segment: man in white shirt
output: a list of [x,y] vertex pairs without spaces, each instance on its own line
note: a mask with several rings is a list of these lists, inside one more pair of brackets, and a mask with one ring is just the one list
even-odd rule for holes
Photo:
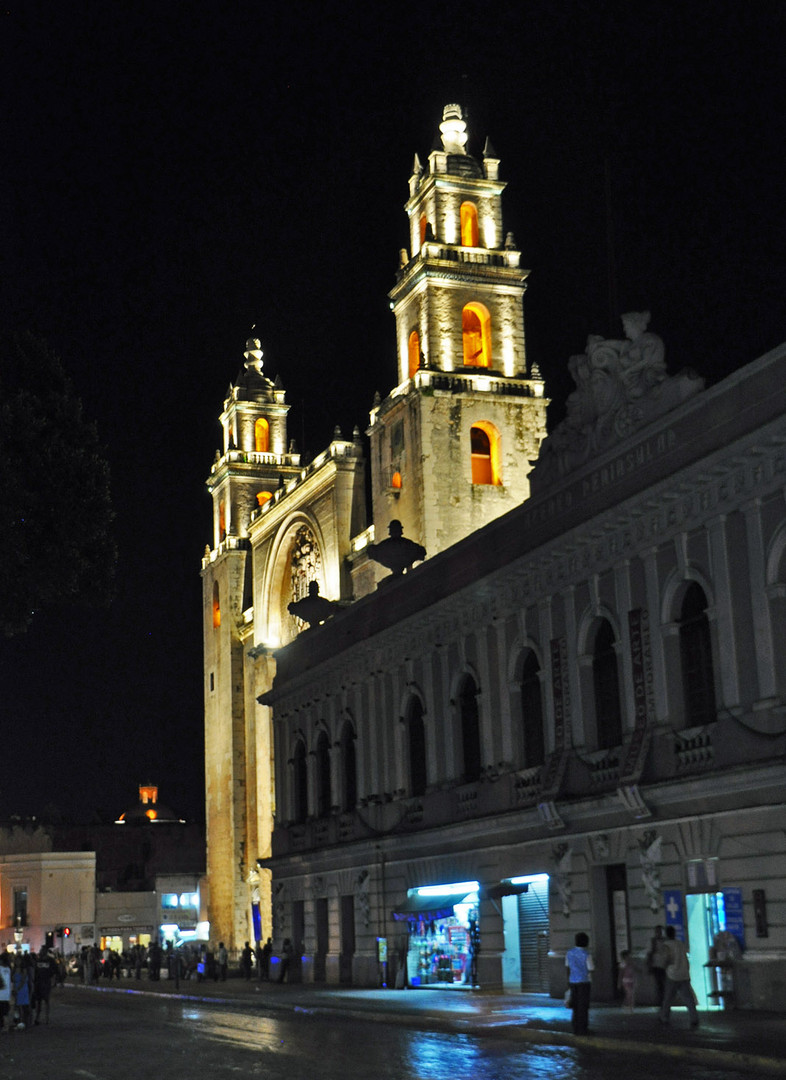
[[671,1007],[679,995],[687,1007],[690,1017],[690,1026],[695,1029],[699,1023],[695,996],[690,983],[690,972],[688,956],[684,943],[676,938],[675,926],[669,925],[665,930],[668,955],[664,997],[660,1012],[660,1020],[664,1025],[669,1023]]

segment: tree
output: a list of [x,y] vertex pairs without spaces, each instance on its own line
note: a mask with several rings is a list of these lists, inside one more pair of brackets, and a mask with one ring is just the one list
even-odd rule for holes
[[65,601],[105,604],[112,600],[117,559],[110,491],[109,468],[94,425],[83,418],[81,400],[77,397],[58,357],[43,339],[25,331],[0,334],[0,519],[6,528],[0,562],[0,624],[7,637],[26,630],[38,611]]

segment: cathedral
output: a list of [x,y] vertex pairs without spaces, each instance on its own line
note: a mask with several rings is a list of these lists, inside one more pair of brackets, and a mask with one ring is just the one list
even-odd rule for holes
[[459,105],[446,106],[440,128],[441,148],[432,151],[425,169],[416,155],[406,203],[411,249],[402,249],[396,284],[390,295],[398,348],[397,384],[384,400],[374,401],[368,432],[373,523],[366,522],[366,449],[358,429],[350,442],[338,437],[307,465],[289,446],[285,390],[264,375],[261,342],[248,340],[243,368],[229,391],[220,420],[224,438],[207,482],[213,501],[213,543],[203,558],[206,808],[212,936],[236,948],[271,926],[269,873],[259,871],[257,860],[269,855],[275,807],[271,713],[257,699],[273,685],[276,649],[295,638],[305,624],[287,610],[316,584],[320,596],[346,606],[374,590],[383,569],[368,558],[369,545],[387,535],[390,520],[400,521],[405,535],[423,545],[431,557],[521,503],[529,494],[529,473],[546,433],[546,400],[540,372],[527,366],[522,300],[527,276],[511,233],[504,233],[498,161],[488,141],[481,161],[466,153],[467,129]]
[[[627,313],[619,341],[592,335],[567,365],[576,385],[563,420],[546,438],[544,382],[526,356],[522,299],[527,277],[512,235],[503,228],[498,160],[487,141],[481,159],[470,156],[462,110],[449,104],[426,166],[415,156],[406,205],[410,234],[390,296],[397,342],[397,384],[371,409],[367,445],[357,430],[305,464],[287,443],[285,390],[264,375],[261,343],[252,339],[221,416],[223,439],[207,483],[213,499],[213,543],[203,558],[207,860],[211,937],[233,946],[272,935],[275,957],[291,952],[290,978],[359,985],[482,987],[563,994],[565,953],[577,931],[589,932],[595,958],[594,997],[613,999],[621,952],[630,952],[639,970],[642,1004],[657,993],[645,961],[656,925],[671,925],[690,948],[692,982],[702,1007],[783,1007],[786,954],[784,809],[786,589],[786,345],[774,350],[708,390],[693,371],[668,374],[663,340],[649,329],[649,312]],[[365,452],[370,458],[372,522],[365,521]]]

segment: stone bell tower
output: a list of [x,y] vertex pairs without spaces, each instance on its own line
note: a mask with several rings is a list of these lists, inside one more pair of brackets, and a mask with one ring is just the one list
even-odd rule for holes
[[261,344],[253,338],[246,343],[245,362],[235,383],[230,385],[220,418],[224,448],[218,451],[206,485],[213,499],[213,543],[202,560],[204,667],[207,869],[210,888],[209,913],[212,936],[232,949],[249,937],[248,887],[244,884],[255,869],[255,854],[249,842],[249,824],[256,795],[247,784],[258,748],[247,721],[255,706],[245,673],[245,655],[252,626],[253,592],[250,529],[254,513],[272,499],[283,483],[300,473],[300,456],[288,452],[286,395],[278,377],[274,383],[263,375]]
[[468,131],[460,105],[446,105],[440,126],[441,148],[431,151],[425,169],[416,154],[405,207],[409,224],[409,248],[401,251],[396,285],[389,295],[396,322],[398,383],[388,397],[372,408],[370,428],[373,515],[378,537],[391,519],[400,519],[406,536],[424,545],[431,557],[529,497],[528,475],[546,433],[546,400],[540,372],[527,366],[522,302],[528,271],[520,269],[520,253],[511,234],[504,231],[501,198],[505,185],[499,178],[499,162],[488,140],[480,159],[467,153]]

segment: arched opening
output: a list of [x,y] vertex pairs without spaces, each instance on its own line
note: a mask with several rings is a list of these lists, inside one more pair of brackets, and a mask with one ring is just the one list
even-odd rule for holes
[[219,592],[219,587],[217,582],[214,582],[213,586],[212,609],[212,624],[215,629],[219,628],[221,624],[221,616]]
[[423,707],[419,698],[413,698],[408,705],[405,721],[408,745],[409,785],[410,795],[418,797],[425,795],[427,784],[427,768],[425,728],[423,718]]
[[330,814],[331,806],[331,771],[329,738],[326,732],[322,731],[318,736],[316,748],[316,796],[317,804],[316,811],[318,817],[325,817]]
[[357,804],[357,771],[354,728],[350,722],[346,720],[342,729],[340,744],[342,775],[342,809],[346,812],[354,810]]
[[411,379],[420,367],[420,340],[418,330],[414,330],[409,334],[408,345],[408,374]]
[[702,587],[693,581],[688,588],[683,599],[679,621],[679,639],[686,726],[696,726],[712,722],[717,718],[716,708],[710,630],[707,612],[707,599]]
[[303,740],[299,739],[295,746],[292,761],[292,800],[293,822],[298,823],[304,823],[307,817],[308,808],[306,749]]
[[475,204],[471,202],[462,202],[460,209],[461,244],[464,246],[477,247],[479,243],[478,220],[477,208]]
[[391,488],[396,491],[400,491],[402,487],[402,474],[397,470],[392,473],[391,479]]
[[421,216],[419,223],[420,242],[421,248],[425,241],[427,232],[428,225],[428,221],[425,214]]
[[225,502],[222,498],[219,502],[218,515],[218,519],[219,542],[226,538],[226,513]]
[[255,448],[256,452],[265,453],[269,452],[269,422],[264,418],[258,418],[255,423],[254,429],[255,439]]
[[257,493],[256,497],[259,507],[264,506],[272,497],[272,492],[266,491],[262,491]]
[[603,619],[596,632],[593,653],[592,667],[597,739],[598,749],[608,749],[618,746],[622,740],[622,720],[620,702],[618,665],[615,644],[614,630],[608,620]]
[[481,772],[481,747],[479,713],[477,698],[477,689],[474,679],[466,675],[462,682],[459,693],[459,709],[461,730],[462,760],[462,777],[467,782],[479,780]]
[[524,768],[532,768],[543,764],[545,760],[545,745],[543,721],[542,692],[539,663],[534,652],[529,650],[523,666],[520,686],[521,694],[522,726],[522,738],[524,762]]
[[472,302],[464,307],[462,313],[463,357],[464,365],[487,368],[492,367],[491,336],[491,321],[489,312],[483,304]]
[[495,426],[486,421],[481,421],[471,427],[470,431],[471,465],[471,477],[473,485],[497,485],[501,484],[500,465],[500,443],[499,434]]

